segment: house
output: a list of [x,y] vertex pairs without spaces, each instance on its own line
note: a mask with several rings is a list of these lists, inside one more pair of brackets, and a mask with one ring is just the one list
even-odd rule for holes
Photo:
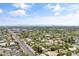
[[47,56],[45,54],[41,54],[38,56]]
[[52,35],[47,34],[44,36],[49,37]]
[[10,45],[15,45],[15,42],[10,42]]
[[77,49],[76,47],[72,47],[74,48],[69,48],[70,51],[73,51]]
[[6,46],[7,42],[2,42],[4,43],[0,43],[0,46]]
[[47,51],[47,49],[43,47],[42,48],[43,51]]
[[31,41],[33,39],[27,38],[26,39],[27,41]]
[[57,56],[58,54],[58,52],[56,51],[49,51],[45,53],[46,55],[51,56]]
[[53,44],[54,43],[53,40],[48,40],[49,43]]
[[76,37],[75,39],[74,37],[75,43],[79,45],[79,37]]

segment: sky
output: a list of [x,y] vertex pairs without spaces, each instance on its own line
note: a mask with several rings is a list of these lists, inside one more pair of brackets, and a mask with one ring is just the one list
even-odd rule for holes
[[0,3],[0,26],[19,26],[24,25],[22,26],[33,25],[48,25],[46,26],[53,25],[60,25],[73,26],[71,25],[75,26],[79,26],[79,3]]

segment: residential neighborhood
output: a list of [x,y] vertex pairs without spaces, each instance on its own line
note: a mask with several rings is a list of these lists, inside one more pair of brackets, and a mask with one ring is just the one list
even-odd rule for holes
[[78,56],[79,54],[79,45],[78,47],[79,43],[78,45],[79,41],[79,36],[78,38],[79,34],[79,28],[77,27],[63,27],[61,26],[60,28],[56,27],[39,27],[35,26],[37,27],[28,27],[30,28],[26,27],[27,28],[19,27],[15,28],[15,27],[0,28],[0,55],[3,56]]

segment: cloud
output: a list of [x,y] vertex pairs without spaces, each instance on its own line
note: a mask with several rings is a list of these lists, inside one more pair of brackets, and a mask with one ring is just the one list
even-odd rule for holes
[[30,5],[23,3],[16,3],[12,5],[15,7],[20,9],[16,10],[10,11],[10,15],[15,16],[29,16],[26,12],[31,9],[31,5]]
[[65,8],[59,5],[61,4],[56,4],[55,6],[51,4],[47,4],[49,5],[44,6],[50,10],[55,11],[61,11]]
[[27,4],[21,3],[17,3],[13,4],[14,7],[27,10],[31,8],[31,6]]
[[79,8],[77,5],[70,5],[68,9],[68,10],[71,9],[69,10],[74,10]]
[[[59,16],[57,15],[63,16],[61,15],[63,11],[66,12],[67,16],[74,16],[72,15],[77,16],[79,16],[79,12],[76,10],[79,10],[79,9],[78,5],[73,4],[68,6],[62,6],[59,4],[54,5],[50,4],[48,4],[44,7],[48,9],[50,9],[48,10],[55,12],[53,13],[55,16]],[[64,15],[65,15],[65,14],[64,13]]]
[[[68,25],[71,26],[69,25],[73,26],[72,25],[76,26],[79,25],[79,17],[73,16],[46,16],[48,17],[44,16],[46,17],[41,17],[37,18],[37,20],[32,21],[33,23],[31,24],[42,25]],[[42,21],[41,22],[41,20],[42,20]]]
[[[46,26],[51,25],[63,25],[70,26],[74,25],[75,26],[79,26],[79,17],[75,16],[46,16],[40,17],[41,16],[34,18],[28,18],[27,21],[25,17],[25,19],[23,18],[24,19],[19,19],[9,18],[5,18],[6,21],[4,22],[2,23],[1,21],[0,24],[2,24],[5,25],[3,24],[8,25],[6,24],[11,25],[48,25]],[[8,20],[6,20],[6,19],[7,19]]]
[[61,15],[59,14],[61,13],[57,12],[53,14],[56,16]]
[[51,11],[53,11],[55,16],[57,16],[61,14],[61,11],[65,9],[65,7],[63,7],[59,4],[54,5],[50,4],[48,4],[44,7],[50,10]]
[[70,13],[65,16],[74,16],[76,14],[72,13]]
[[53,4],[48,4],[43,8],[49,8],[47,9],[51,10],[55,7],[51,5]]
[[79,17],[79,9],[78,11],[77,9],[75,13],[71,12],[73,13],[69,13],[65,16],[72,16],[73,17],[74,16]]
[[78,5],[72,4],[73,5],[69,5],[68,8],[66,5],[64,13],[65,12],[69,12],[65,15],[68,16],[73,16],[71,17],[76,16],[76,17],[79,16],[79,9]]
[[64,9],[64,7],[62,7],[58,4],[54,7],[53,11],[60,11]]
[[29,16],[27,15],[25,10],[14,10],[16,11],[12,11],[11,10],[10,15],[15,16]]
[[79,11],[78,9],[74,15],[75,16],[79,17]]
[[79,10],[77,10],[78,15],[79,14]]
[[0,13],[3,13],[3,11],[4,10],[0,9]]

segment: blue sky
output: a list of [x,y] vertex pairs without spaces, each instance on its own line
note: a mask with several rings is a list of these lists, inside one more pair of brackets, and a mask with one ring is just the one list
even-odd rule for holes
[[9,26],[18,25],[16,26],[21,25],[71,25],[78,26],[79,24],[79,4],[77,3],[0,3],[0,26],[4,26],[7,25]]

